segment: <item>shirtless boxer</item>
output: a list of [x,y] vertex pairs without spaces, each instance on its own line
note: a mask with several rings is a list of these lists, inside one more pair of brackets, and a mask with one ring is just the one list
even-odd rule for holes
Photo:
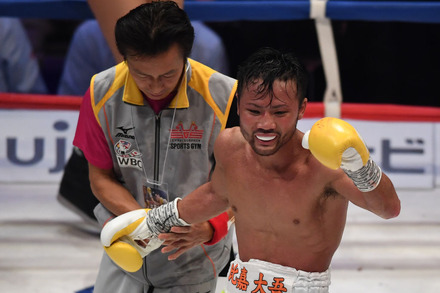
[[[306,135],[296,128],[297,122],[303,117],[307,104],[304,94],[306,87],[306,73],[294,56],[271,49],[263,49],[250,57],[240,68],[238,75],[238,111],[240,118],[240,128],[227,129],[220,134],[215,144],[216,167],[210,182],[203,185],[182,199],[153,210],[138,210],[119,217],[132,224],[128,236],[140,239],[153,237],[173,226],[200,222],[217,215],[230,207],[235,211],[235,221],[239,255],[230,267],[226,292],[328,292],[330,281],[329,269],[333,255],[340,243],[345,225],[349,201],[385,219],[396,217],[400,211],[400,201],[390,180],[371,159],[364,143],[354,128],[344,121],[333,118],[325,118],[317,122]],[[120,224],[118,217],[113,224],[103,231],[102,238],[104,245],[110,246],[116,232],[129,224]],[[168,243],[170,234],[160,234],[159,239]],[[165,246],[161,252],[170,252],[174,248]]]

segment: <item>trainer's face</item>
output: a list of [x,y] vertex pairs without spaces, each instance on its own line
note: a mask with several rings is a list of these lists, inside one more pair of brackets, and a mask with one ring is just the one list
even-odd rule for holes
[[139,57],[129,56],[126,61],[131,75],[139,88],[148,98],[155,100],[160,100],[165,98],[178,87],[182,75],[184,70],[184,59],[180,50],[177,44],[174,44],[169,50],[156,56],[150,57]]
[[296,82],[290,81],[284,82],[278,80],[273,83],[273,97],[269,93],[259,94],[256,91],[261,81],[244,88],[241,95],[238,110],[240,118],[240,126],[242,134],[257,154],[264,156],[268,156],[275,153],[292,138],[296,130],[297,121],[302,118],[305,109],[306,99],[300,109],[298,103]]

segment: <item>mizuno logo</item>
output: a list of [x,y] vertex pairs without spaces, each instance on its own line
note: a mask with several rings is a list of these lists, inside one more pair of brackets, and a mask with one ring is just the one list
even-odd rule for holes
[[125,134],[129,133],[127,132],[129,131],[135,128],[136,127],[126,128],[125,128],[122,126],[116,128],[120,130]]

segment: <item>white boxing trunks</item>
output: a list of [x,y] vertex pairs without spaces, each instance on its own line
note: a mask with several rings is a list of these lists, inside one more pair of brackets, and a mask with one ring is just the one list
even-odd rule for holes
[[307,272],[284,266],[254,259],[252,259],[248,262],[243,262],[237,258],[231,263],[227,277],[227,283],[225,293],[261,292],[298,293],[328,293],[330,282],[330,270],[323,272]]

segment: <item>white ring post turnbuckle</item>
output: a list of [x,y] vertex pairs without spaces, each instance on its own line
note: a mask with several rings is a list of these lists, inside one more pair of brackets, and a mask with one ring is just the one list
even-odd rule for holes
[[310,18],[314,19],[320,50],[323,67],[327,85],[323,100],[325,113],[325,116],[340,118],[341,116],[342,90],[341,89],[338,62],[331,21],[326,16],[326,12],[327,0],[310,0]]

